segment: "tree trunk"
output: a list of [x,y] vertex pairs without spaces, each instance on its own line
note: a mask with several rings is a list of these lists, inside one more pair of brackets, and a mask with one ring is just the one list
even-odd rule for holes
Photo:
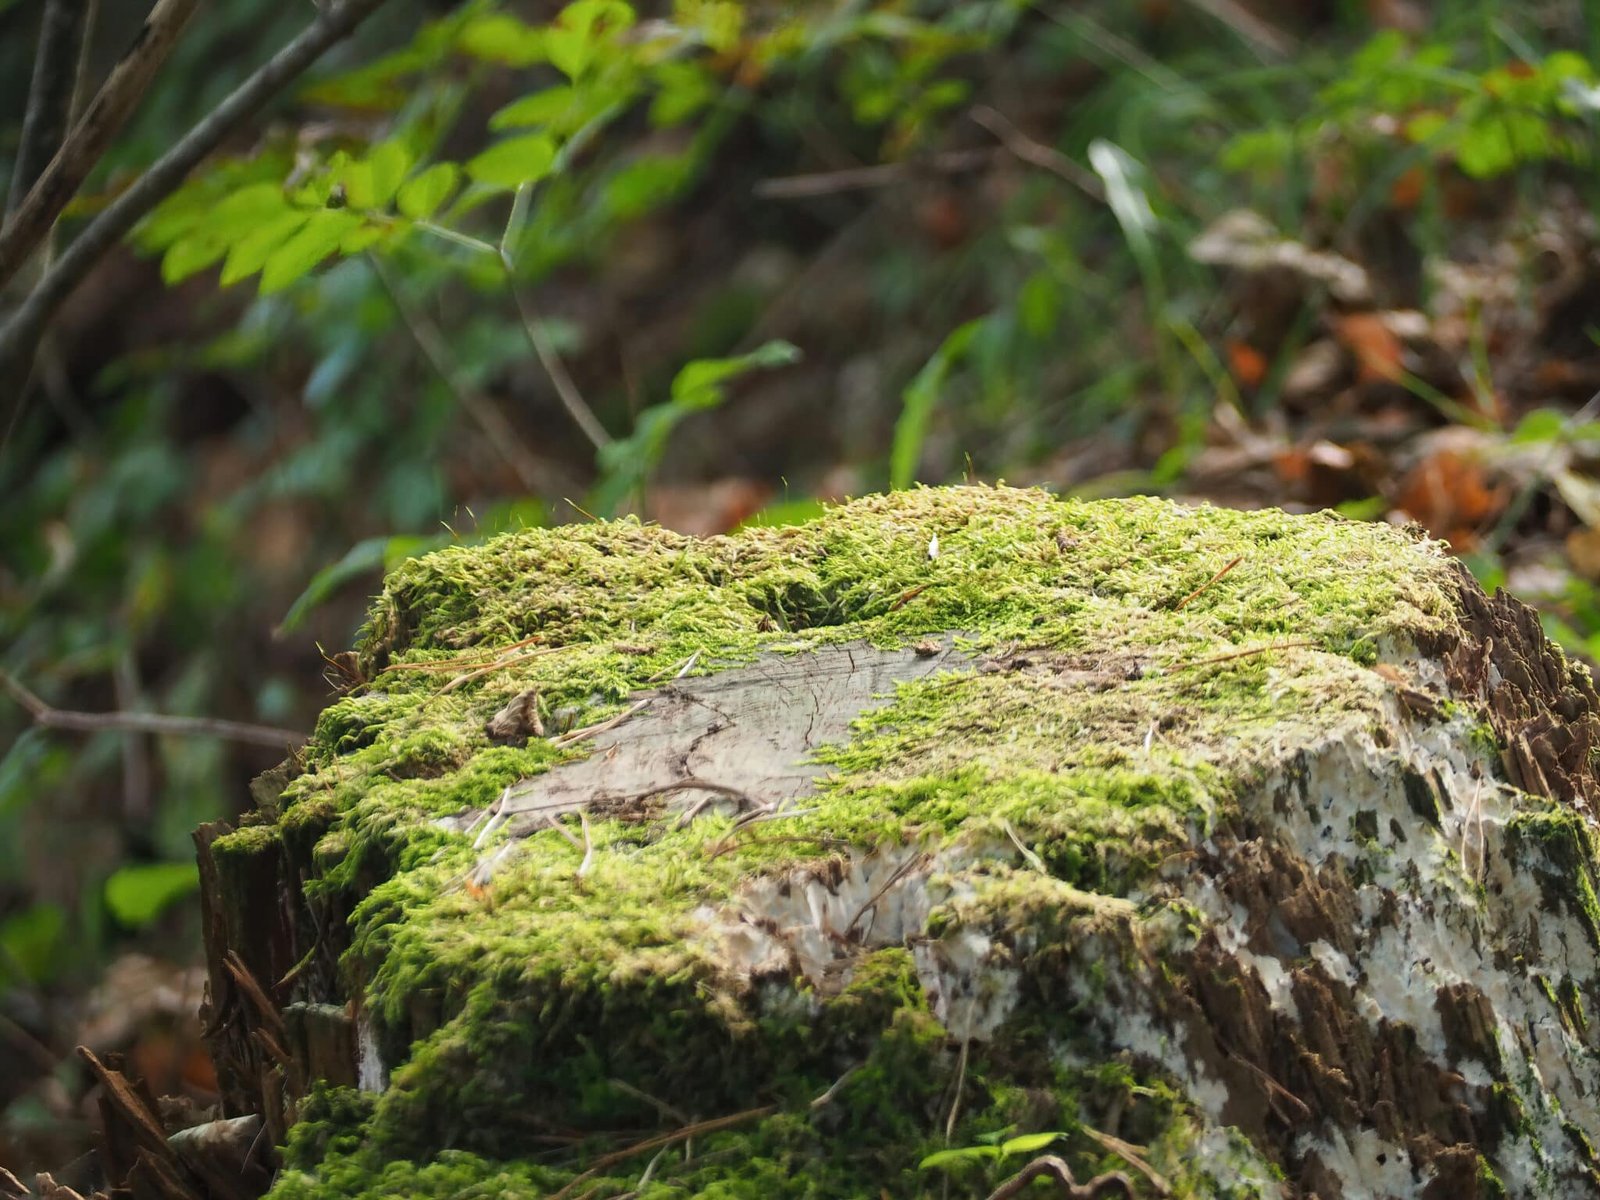
[[262,781],[245,827],[199,831],[211,985],[207,1014],[230,1116],[260,1114],[283,1159],[274,1194],[815,1197],[1032,1195],[1043,1178],[1061,1195],[1482,1198],[1597,1194],[1600,910],[1590,809],[1600,700],[1520,603],[1486,596],[1437,546],[1388,526],[1137,501],[1076,503],[1009,489],[961,488],[866,498],[804,525],[697,541],[626,521],[527,532],[405,563],[388,581],[345,685],[301,759]]

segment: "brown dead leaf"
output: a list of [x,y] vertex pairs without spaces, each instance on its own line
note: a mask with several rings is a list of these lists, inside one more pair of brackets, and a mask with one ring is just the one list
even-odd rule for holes
[[1415,210],[1423,195],[1427,177],[1422,167],[1414,166],[1405,171],[1393,184],[1390,191],[1390,203],[1393,208],[1403,211]]
[[653,486],[647,493],[646,516],[669,529],[693,536],[706,536],[727,532],[759,510],[772,496],[773,488],[764,482],[740,477],[733,477],[702,484],[661,484]]
[[1576,573],[1590,582],[1600,582],[1600,530],[1579,527],[1566,535],[1565,542],[1565,551],[1569,562]]

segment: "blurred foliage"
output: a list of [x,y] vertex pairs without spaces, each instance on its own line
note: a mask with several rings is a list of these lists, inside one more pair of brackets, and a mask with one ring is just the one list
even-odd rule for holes
[[[1278,44],[1185,3],[862,0],[851,3],[468,3],[395,8],[140,225],[131,258],[107,264],[57,331],[0,467],[0,666],[60,707],[210,714],[306,729],[325,700],[321,659],[353,638],[364,592],[401,557],[510,528],[631,510],[705,530],[804,519],[835,493],[981,475],[1102,495],[1147,491],[1420,520],[1455,543],[1486,582],[1509,582],[1547,602],[1551,630],[1577,652],[1600,652],[1600,553],[1582,540],[1600,521],[1587,484],[1600,426],[1576,404],[1600,385],[1589,323],[1597,88],[1588,22],[1557,5],[1259,5],[1286,29]],[[135,933],[193,951],[189,830],[244,804],[247,779],[277,755],[199,739],[44,734],[0,706],[0,977],[10,997],[78,986]],[[213,64],[256,62],[296,24],[266,0],[230,0],[192,35],[77,215],[178,135],[237,75]],[[1196,248],[1241,209],[1259,222],[1208,259]],[[24,38],[6,36],[0,62],[25,76]]]

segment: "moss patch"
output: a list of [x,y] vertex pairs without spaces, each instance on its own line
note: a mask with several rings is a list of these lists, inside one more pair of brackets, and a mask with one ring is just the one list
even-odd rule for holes
[[[367,689],[330,707],[281,801],[285,844],[311,898],[340,917],[345,991],[358,1002],[393,1079],[373,1103],[306,1109],[278,1195],[559,1193],[600,1153],[684,1123],[771,1105],[778,1111],[697,1141],[694,1160],[674,1150],[643,1195],[922,1195],[931,1184],[916,1162],[943,1142],[953,1111],[955,1143],[1006,1128],[1070,1127],[1110,1106],[1095,1062],[1075,1074],[1054,1068],[1074,1039],[1068,964],[1038,947],[1094,943],[1112,901],[1124,925],[1162,864],[1232,817],[1232,798],[1276,745],[1374,724],[1386,686],[1368,664],[1452,628],[1456,583],[1438,549],[1392,529],[1333,518],[1186,508],[1153,500],[1079,504],[1028,491],[974,487],[877,496],[832,510],[812,524],[696,541],[630,521],[527,532],[409,562],[390,577],[360,652]],[[594,743],[491,745],[483,726],[511,697],[534,690],[544,711],[583,725],[622,713],[630,696],[692,663],[696,675],[846,641],[911,655],[919,640],[954,633],[973,665],[902,686],[817,757],[833,774],[795,814],[736,828],[732,817],[592,819],[485,846],[457,815],[487,809],[506,787],[589,752]],[[844,878],[889,851],[920,856],[925,925],[884,945],[890,882],[829,934],[837,943],[820,974],[741,965],[724,935],[744,920],[753,880],[797,887]],[[943,953],[965,936],[995,964],[1026,960],[1019,998],[990,1042],[958,1046],[932,1008],[911,953]],[[1182,1102],[1136,1106],[1171,1178],[1185,1180]],[[597,1196],[634,1190],[648,1157],[583,1183]],[[268,825],[222,838],[218,853],[243,852],[277,828]],[[1115,1166],[1092,1141],[1077,1140],[1073,1169]],[[809,1103],[852,1071],[826,1106]],[[1094,969],[1078,954],[1074,988]]]

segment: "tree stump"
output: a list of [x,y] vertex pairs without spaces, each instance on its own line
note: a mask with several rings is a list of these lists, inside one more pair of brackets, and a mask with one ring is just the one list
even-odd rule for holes
[[1591,799],[1600,704],[1587,672],[1547,643],[1530,609],[1482,591],[1437,545],[1386,525],[1135,500],[1081,503],[1005,488],[966,487],[865,498],[806,525],[697,540],[628,521],[529,531],[407,562],[389,578],[343,685],[302,756],[262,781],[244,826],[199,831],[211,984],[206,1014],[231,1116],[259,1114],[282,1155],[274,1196],[895,1197],[1035,1194],[1042,1178],[1060,1195],[1487,1198],[1600,1195],[1596,954],[1600,939]]

